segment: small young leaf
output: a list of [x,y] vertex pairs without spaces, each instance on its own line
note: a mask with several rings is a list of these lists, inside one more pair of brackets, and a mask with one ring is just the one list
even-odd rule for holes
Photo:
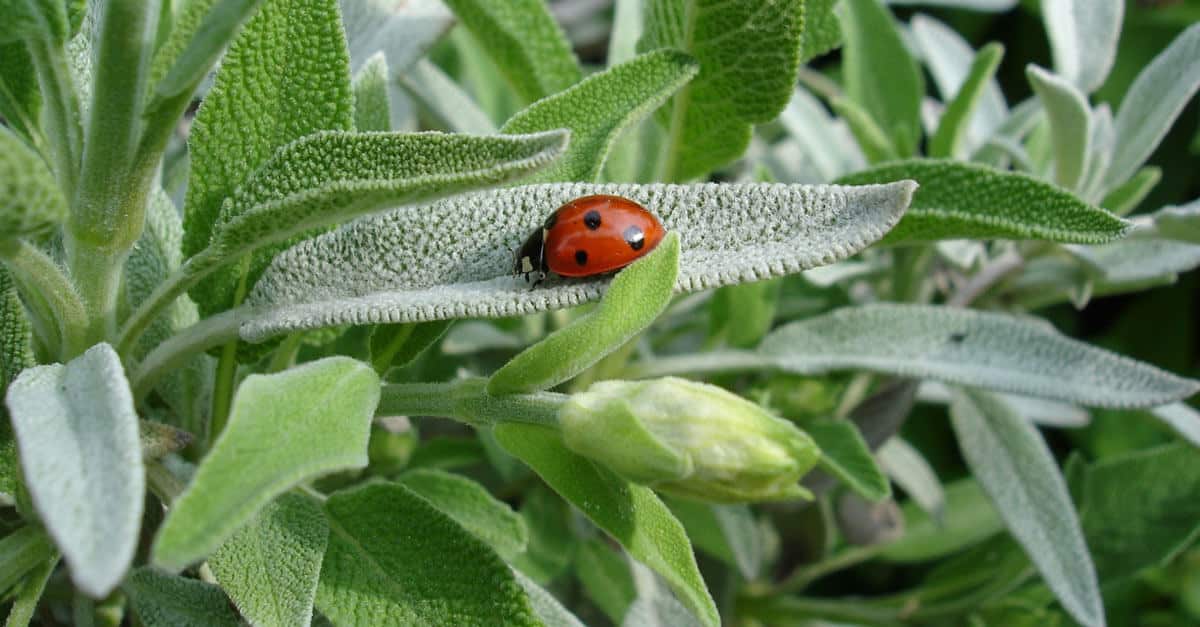
[[454,321],[445,320],[422,323],[380,325],[375,327],[371,335],[370,344],[371,361],[377,372],[383,373],[390,367],[401,367],[407,365],[417,358],[421,353],[443,337]]
[[27,627],[32,619],[38,605],[47,582],[55,569],[59,561],[59,557],[54,555],[28,573],[23,581],[11,591],[14,597],[10,611],[5,623],[5,627]]
[[929,156],[936,158],[952,157],[959,158],[965,157],[968,131],[976,109],[982,100],[995,74],[1004,52],[1003,46],[995,43],[986,46],[977,53],[963,82],[952,100],[948,102],[947,107],[941,118],[936,132],[930,141]]
[[900,437],[893,437],[876,451],[876,461],[889,478],[897,484],[921,510],[935,518],[943,517],[946,499],[944,489],[935,472],[928,462],[917,449]]
[[287,492],[264,507],[253,520],[235,532],[207,561],[220,587],[227,593],[242,615],[255,625],[307,625],[311,622],[318,579],[328,540],[329,526],[321,506],[311,497]]
[[1088,168],[1088,160],[1091,155],[1092,118],[1085,95],[1068,81],[1031,64],[1026,69],[1026,75],[1046,112],[1053,149],[1056,183],[1068,189],[1075,189],[1079,187]]
[[47,168],[44,161],[32,151],[6,127],[0,125],[0,180],[3,186],[0,190],[0,248],[18,238],[39,235],[63,222],[67,215],[67,206],[54,177]]
[[954,383],[1099,407],[1149,407],[1181,399],[1200,391],[1200,383],[1068,338],[1045,325],[1002,314],[933,306],[878,304],[843,309],[778,328],[766,338],[758,352],[780,368],[800,375],[854,368],[908,377],[929,378]]
[[229,600],[218,586],[196,580],[162,573],[144,566],[133,571],[123,587],[131,599],[133,608],[140,622],[147,627],[235,627],[243,624],[229,604]]
[[951,405],[951,417],[960,448],[972,472],[992,500],[1013,537],[1020,543],[1064,608],[1083,625],[1104,625],[1104,610],[1095,570],[1067,486],[1051,453],[1036,428],[1023,420],[1001,400],[985,392],[960,390]]
[[434,63],[426,59],[422,59],[406,70],[398,79],[407,94],[424,108],[442,127],[455,132],[487,135],[496,133],[496,126],[488,116],[464,89]]
[[599,535],[582,544],[575,552],[573,565],[576,576],[582,585],[584,594],[615,624],[619,624],[631,604],[636,597],[636,592],[630,570],[630,562],[622,551],[613,547]]
[[821,449],[820,468],[836,477],[854,492],[871,501],[878,501],[891,497],[891,484],[876,464],[870,450],[855,426],[847,420],[818,420],[804,424],[804,429],[816,442]]
[[216,63],[242,24],[254,14],[262,0],[201,0],[186,3],[172,22],[167,40],[160,45],[153,58],[148,84],[153,91],[151,104],[146,109],[153,112],[159,102],[181,95],[190,95]]
[[[937,87],[943,101],[950,102],[956,94],[960,93],[971,72],[971,64],[979,57],[968,41],[952,28],[944,23],[926,15],[918,14],[911,19],[911,32],[917,48]],[[969,116],[968,132],[971,150],[975,150],[1002,125],[1009,116],[1008,106],[995,78],[988,78],[983,84],[974,115]]]
[[720,623],[719,614],[700,574],[687,537],[681,525],[649,488],[628,483],[590,461],[567,450],[556,432],[550,428],[518,423],[503,423],[494,428],[497,439],[504,448],[530,465],[552,488],[577,507],[591,520],[617,540],[630,554],[660,575],[702,624],[714,627]]
[[846,92],[849,99],[864,109],[887,134],[900,157],[912,156],[918,145],[921,131],[920,106],[925,89],[920,69],[902,40],[895,19],[879,0],[843,0],[836,9],[844,36],[843,58]]
[[804,13],[802,43],[800,62],[805,63],[814,58],[826,54],[842,45],[842,32],[834,8],[837,0],[808,0],[805,5]]
[[915,502],[906,503],[903,508],[906,529],[903,537],[888,545],[879,553],[882,559],[893,562],[906,563],[930,561],[954,553],[979,542],[1003,530],[1003,522],[981,487],[974,479],[968,477],[949,484],[945,486],[945,507],[941,516],[934,516],[927,513]]
[[86,593],[98,599],[106,596],[121,581],[132,559],[141,522],[144,494],[144,478],[137,419],[132,396],[120,359],[109,344],[98,344],[67,364],[37,366],[24,371],[8,388],[7,404],[17,438],[24,477],[37,512],[70,567],[73,582]]
[[[303,480],[332,471],[365,466],[370,422],[379,399],[379,379],[371,368],[345,357],[331,357],[272,375],[251,375],[244,380],[235,395],[227,426],[197,470],[192,482],[176,501],[158,533],[153,551],[153,562],[169,569],[179,569],[215,551],[228,537],[273,498]],[[287,425],[286,432],[280,432],[280,425]]]
[[405,473],[397,478],[398,482],[427,501],[433,506],[490,547],[506,562],[525,550],[528,542],[528,532],[523,519],[506,504],[493,497],[483,486],[462,476],[431,469],[417,469]]
[[354,624],[366,619],[375,624],[409,625],[416,624],[471,624],[538,625],[528,599],[511,570],[484,543],[402,484],[375,483],[333,494],[325,503],[331,530],[317,591],[317,607],[336,624]]
[[650,325],[670,302],[679,268],[679,236],[675,233],[669,233],[656,250],[620,272],[611,283],[597,307],[511,359],[491,376],[487,389],[490,394],[524,393],[548,389],[575,376],[627,342]]
[[542,0],[509,0],[505,2],[494,2],[487,0],[444,0],[455,14],[491,55],[493,60],[520,96],[527,102],[533,102],[562,91],[580,80],[582,73],[569,43]]
[[[247,301],[262,308],[242,329],[242,337],[257,342],[279,332],[339,324],[425,321],[458,317],[519,315],[578,304],[601,297],[607,280],[558,281],[533,289],[511,275],[512,252],[549,211],[574,198],[595,193],[623,195],[645,206],[680,237],[680,270],[674,289],[681,292],[770,278],[836,261],[865,247],[893,225],[907,206],[914,185],[902,182],[886,186],[844,187],[761,184],[646,185],[580,184],[533,185],[457,196],[422,207],[408,207],[360,220],[297,246],[276,258]],[[415,238],[430,244],[417,250],[411,244]]]
[[374,131],[385,132],[391,130],[390,109],[388,90],[388,69],[386,60],[382,53],[377,53],[369,59],[355,77],[353,81],[355,126],[356,131]]
[[892,244],[966,238],[1042,239],[1051,241],[1094,244],[1113,241],[1126,233],[1129,223],[1050,184],[1027,175],[968,163],[938,160],[913,160],[889,164],[842,177],[838,182],[848,184],[874,183],[913,178],[920,186],[904,219],[882,241],[886,244]]
[[1050,42],[1056,73],[1086,93],[1091,93],[1103,84],[1115,60],[1125,5],[1124,0],[1043,0],[1041,7],[1042,16]]
[[574,86],[537,102],[514,115],[501,129],[502,134],[529,133],[567,127],[571,132],[571,143],[561,160],[524,182],[584,181],[591,182],[597,180],[615,140],[625,130],[659,107],[668,98],[696,75],[698,68],[694,60],[681,52],[670,50],[659,50],[636,57],[627,62],[591,76]]

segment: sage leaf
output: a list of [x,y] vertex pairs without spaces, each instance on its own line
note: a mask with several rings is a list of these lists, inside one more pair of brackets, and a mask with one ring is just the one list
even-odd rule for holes
[[885,0],[890,5],[900,6],[919,5],[938,7],[955,8],[974,11],[1002,13],[1010,10],[1017,4],[1019,0]]
[[132,602],[132,606],[140,622],[148,627],[234,627],[243,624],[230,605],[220,587],[197,580],[162,573],[144,566],[133,571],[123,587]]
[[374,328],[370,340],[371,361],[377,372],[383,373],[390,367],[401,367],[407,365],[446,334],[453,321],[436,321],[425,323],[381,325]]
[[700,74],[676,94],[664,110],[667,135],[656,180],[679,182],[701,176],[741,155],[749,145],[753,125],[769,122],[781,112],[790,99],[799,68],[805,4],[802,0],[754,0],[732,3],[721,0],[646,0],[643,35],[638,47],[642,51],[664,48],[678,49],[694,57],[700,64]]
[[427,52],[454,24],[454,17],[440,0],[410,0],[399,4],[385,0],[339,0],[350,55],[352,71],[359,72],[374,54],[382,51],[389,69],[389,80],[420,62]]
[[915,500],[902,506],[905,522],[905,534],[899,539],[887,545],[879,554],[882,559],[892,562],[907,563],[930,561],[962,550],[1002,531],[1004,524],[988,497],[975,479],[969,477],[945,485],[945,506],[940,517],[927,513]]
[[802,45],[800,59],[801,63],[806,63],[810,60],[834,50],[842,45],[842,32],[834,8],[837,0],[807,0],[804,10]]
[[816,420],[803,425],[804,431],[810,435],[820,448],[821,456],[818,464],[821,469],[831,474],[860,496],[871,501],[879,501],[891,496],[890,482],[876,464],[870,450],[855,426],[847,420]]
[[1147,216],[1152,222],[1157,235],[1168,239],[1196,244],[1200,244],[1200,198],[1182,206],[1168,206]]
[[[358,221],[304,243],[278,256],[246,300],[257,312],[241,329],[243,339],[259,341],[281,332],[332,325],[426,321],[456,317],[501,317],[572,306],[601,297],[607,280],[553,281],[534,289],[511,275],[512,253],[550,211],[571,199],[590,194],[616,194],[632,199],[655,213],[667,229],[679,233],[680,259],[675,291],[682,292],[769,278],[829,263],[853,254],[881,236],[904,212],[914,188],[910,182],[856,188],[771,184],[703,185],[559,184],[526,186],[461,195],[421,207],[406,207]],[[411,246],[417,233],[429,246],[418,249]]]
[[65,3],[57,0],[7,0],[0,6],[6,18],[0,26],[0,44],[15,41],[44,39],[57,43],[63,43],[69,36],[69,26]]
[[593,75],[572,87],[534,103],[509,119],[501,129],[502,134],[527,133],[564,128],[571,130],[571,142],[561,160],[523,182],[588,181],[597,180],[610,150],[620,134],[660,106],[670,96],[696,75],[698,67],[694,60],[681,52],[670,50],[660,50],[638,56],[629,61]]
[[1161,421],[1194,446],[1200,448],[1200,413],[1185,403],[1174,403],[1150,409],[1150,413],[1156,418]]
[[853,368],[900,376],[923,378],[1099,407],[1149,407],[1181,399],[1200,391],[1200,382],[1179,377],[1154,367],[1066,337],[1046,325],[1006,315],[937,306],[879,304],[839,309],[824,315],[785,325],[768,334],[759,350],[760,363],[802,375]]
[[378,53],[370,58],[355,77],[353,82],[354,100],[355,129],[359,131],[374,131],[385,132],[391,130],[390,107],[388,91],[388,70],[386,60],[382,53]]
[[[934,18],[921,14],[913,15],[910,25],[913,40],[941,95],[943,101],[950,102],[957,94],[962,93],[963,87],[972,71],[972,66],[980,57],[967,41],[952,28]],[[982,81],[981,91],[973,115],[968,116],[968,136],[970,151],[977,150],[1001,125],[1009,116],[1008,106],[997,82],[992,76]]]
[[845,121],[868,162],[872,164],[887,161],[891,161],[901,158],[893,141],[872,117],[868,111],[850,99],[844,97],[840,97],[833,100],[831,104],[833,111]]
[[1150,156],[1200,86],[1200,65],[1194,61],[1200,57],[1200,24],[1193,24],[1172,41],[1170,45],[1142,70],[1127,91],[1115,119],[1115,153],[1105,178],[1110,184],[1109,189],[1125,182]]
[[1176,275],[1200,266],[1200,244],[1155,238],[1151,239],[1128,239],[1101,246],[1074,246],[1066,249],[1086,264],[1086,268],[1098,281],[1095,290],[1096,295],[1131,290],[1122,288],[1137,288],[1141,286],[1174,282]]
[[847,123],[831,115],[815,96],[802,88],[797,87],[790,102],[778,119],[781,124],[800,145],[817,178],[814,182],[830,181],[845,173],[862,169],[865,165],[864,157],[854,142]]
[[265,506],[252,521],[238,529],[207,561],[217,581],[245,618],[253,625],[307,625],[311,623],[318,579],[328,540],[329,526],[320,504],[310,497],[288,492]]
[[606,540],[596,535],[580,545],[575,553],[573,566],[577,577],[582,585],[584,594],[615,624],[619,623],[636,596],[636,592],[630,570],[631,560],[626,559],[624,552],[610,546]]
[[847,97],[866,111],[888,136],[900,157],[911,157],[917,148],[921,132],[920,107],[925,89],[920,69],[902,40],[893,16],[880,0],[843,0],[836,8],[845,41],[842,54]]
[[675,516],[684,526],[688,536],[696,548],[738,569],[739,573],[747,580],[752,580],[760,574],[764,563],[767,559],[763,534],[750,507],[743,504],[711,504],[677,498],[668,498],[666,502]]
[[54,546],[45,532],[33,525],[24,525],[1,538],[0,540],[0,590],[7,591],[22,580],[34,569],[54,556],[55,552]]
[[1141,168],[1131,177],[1127,181],[1108,192],[1099,205],[1117,215],[1122,216],[1130,214],[1149,194],[1162,178],[1162,170],[1156,166],[1148,166]]
[[1001,400],[985,392],[961,390],[951,404],[952,423],[962,452],[971,471],[993,502],[1011,534],[1020,543],[1066,611],[1083,625],[1104,625],[1104,610],[1096,574],[1069,491],[1051,453],[1036,428],[1022,419]]
[[[16,286],[8,272],[0,265],[0,393],[4,392],[21,371],[35,364],[32,343],[32,328],[23,304],[20,300]],[[0,423],[0,429],[7,430],[7,423]],[[1,485],[0,492],[8,492]]]
[[1092,118],[1085,95],[1068,81],[1045,71],[1032,64],[1026,68],[1026,75],[1046,112],[1053,149],[1056,183],[1068,189],[1080,187],[1089,166],[1088,160],[1091,155]]
[[516,580],[521,586],[529,600],[531,607],[544,627],[584,627],[577,617],[559,603],[553,595],[534,581],[516,569],[511,569]]
[[713,294],[709,309],[710,319],[709,338],[722,341],[727,345],[740,348],[756,346],[770,329],[773,323],[783,280],[779,279],[721,287]]
[[582,73],[569,43],[542,0],[510,0],[506,2],[493,2],[489,0],[444,0],[461,22],[482,45],[521,98],[530,103],[561,91],[582,79]]
[[435,624],[471,624],[538,625],[538,621],[523,590],[512,571],[485,544],[403,485],[391,483],[374,483],[331,495],[325,506],[331,530],[317,591],[317,607],[336,624],[353,624],[368,616],[373,624],[388,625]]
[[[236,392],[227,425],[197,469],[191,484],[177,499],[160,528],[152,552],[153,563],[176,571],[212,553],[269,501],[301,481],[330,471],[365,467],[370,422],[379,399],[379,378],[369,367],[346,357],[330,357],[276,374],[247,376]],[[279,426],[287,424],[286,437],[281,437]]]
[[969,151],[967,145],[968,129],[976,109],[983,98],[994,76],[1004,52],[1003,46],[994,43],[986,46],[977,53],[964,80],[952,99],[948,103],[938,125],[937,130],[930,141],[929,156],[936,158],[953,157],[962,159]]
[[844,184],[876,183],[904,179],[915,179],[920,186],[904,219],[884,238],[883,243],[890,244],[969,238],[1041,239],[1060,242],[1096,244],[1117,240],[1126,233],[1129,223],[1050,184],[1025,174],[960,162],[922,159],[887,164],[843,177],[837,181]]
[[[1070,404],[1018,395],[995,393],[1021,416],[1039,425],[1066,428],[1083,427],[1090,423],[1090,414],[1085,410]],[[919,393],[922,401],[948,405],[952,398],[951,388],[935,381],[925,381],[920,386]]]
[[200,0],[185,4],[172,21],[166,40],[159,46],[153,57],[148,84],[153,91],[151,104],[147,105],[147,111],[154,111],[162,101],[181,95],[190,96],[218,60],[241,26],[254,14],[262,0]]
[[932,467],[916,448],[900,437],[893,437],[876,451],[876,460],[881,470],[905,492],[912,501],[923,511],[936,519],[943,516],[946,498],[943,487]]
[[456,132],[486,135],[495,133],[497,127],[488,116],[464,89],[434,63],[427,59],[422,59],[414,64],[399,76],[398,80],[404,91],[445,128]]
[[593,522],[608,533],[634,557],[664,578],[671,589],[703,625],[715,626],[720,624],[719,614],[699,572],[688,538],[679,522],[649,488],[629,483],[587,459],[567,450],[556,432],[548,427],[516,423],[502,423],[493,428],[497,439],[504,448],[528,464],[557,492],[577,507]]
[[396,481],[403,485],[459,524],[463,528],[492,548],[504,561],[509,561],[526,549],[529,534],[523,519],[506,504],[496,499],[481,485],[462,476],[432,469],[415,469],[400,475]]
[[0,179],[3,183],[0,193],[0,257],[4,256],[4,250],[14,239],[39,235],[63,222],[67,216],[67,206],[58,187],[58,183],[41,158],[26,146],[24,142],[6,127],[0,126]]
[[23,581],[10,591],[14,596],[8,616],[5,622],[5,627],[27,627],[32,619],[40,600],[47,582],[58,564],[59,557],[54,555],[28,573]]
[[131,392],[119,358],[109,344],[98,344],[68,363],[32,367],[22,372],[7,390],[7,405],[17,439],[24,478],[39,516],[69,566],[73,583],[88,595],[100,599],[112,591],[126,574],[136,546],[143,508],[144,478],[137,418]]
[[575,376],[627,342],[649,326],[670,303],[679,267],[679,238],[677,233],[669,233],[653,252],[621,271],[611,283],[597,307],[514,357],[492,375],[487,386],[488,393],[495,395],[538,391],[548,389]]
[[42,104],[38,81],[32,59],[24,43],[19,41],[0,45],[0,114],[10,126],[13,131],[31,145],[40,132],[39,123]]
[[1042,18],[1048,35],[1056,73],[1086,93],[1091,93],[1100,87],[1107,77],[1116,57],[1118,39],[1120,35],[1125,4],[1124,0],[1044,0],[1041,5]]

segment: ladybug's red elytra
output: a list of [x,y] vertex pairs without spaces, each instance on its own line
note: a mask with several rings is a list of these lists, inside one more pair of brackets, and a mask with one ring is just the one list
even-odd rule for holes
[[567,202],[550,214],[542,226],[531,234],[517,251],[513,269],[514,275],[523,275],[528,282],[531,274],[537,275],[534,286],[541,282],[549,272],[565,277],[586,277],[613,272],[622,268],[653,250],[663,239],[665,231],[658,219],[638,203],[623,197],[611,195],[590,195]]

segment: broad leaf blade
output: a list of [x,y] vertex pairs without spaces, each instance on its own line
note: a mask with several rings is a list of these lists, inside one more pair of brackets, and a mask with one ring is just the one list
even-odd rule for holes
[[705,625],[714,626],[720,623],[718,612],[700,574],[687,537],[681,525],[649,488],[628,483],[590,461],[567,450],[556,433],[547,427],[505,422],[494,429],[496,436],[503,447],[527,463],[553,488],[620,543],[634,557],[662,576],[691,612]]
[[69,363],[33,367],[24,371],[8,388],[7,404],[17,439],[24,476],[38,514],[66,560],[75,585],[96,599],[106,596],[123,579],[136,547],[143,509],[144,478],[137,419],[133,399],[118,356],[109,344],[99,344]]
[[1079,189],[1089,166],[1088,161],[1091,155],[1092,117],[1085,95],[1069,82],[1034,65],[1028,65],[1026,74],[1045,111],[1049,125],[1054,157],[1055,179],[1058,184],[1068,189]]
[[368,616],[371,623],[393,625],[432,624],[477,624],[534,625],[539,624],[527,597],[512,571],[482,542],[416,494],[399,484],[375,483],[332,495],[325,504],[331,530],[317,592],[317,607],[336,624],[356,624]]
[[1065,609],[1083,625],[1104,625],[1104,610],[1095,570],[1067,487],[1051,453],[1037,430],[996,397],[983,392],[961,390],[951,405],[952,422],[962,452],[973,474],[996,505],[1010,532],[1025,550]]
[[1115,60],[1125,5],[1124,0],[1042,0],[1041,5],[1042,15],[1049,39],[1057,73],[1078,87],[1085,93],[1091,93],[1103,84]]
[[1041,239],[1062,242],[1095,244],[1113,241],[1126,233],[1129,223],[1050,184],[1027,175],[968,163],[939,160],[912,160],[880,166],[842,177],[838,182],[848,184],[874,183],[913,178],[920,186],[904,219],[884,238],[884,243],[893,244],[967,238]]
[[[215,551],[235,530],[250,519],[263,505],[302,480],[332,471],[365,466],[369,427],[379,396],[379,379],[371,368],[345,357],[331,357],[272,375],[252,375],[243,381],[233,400],[229,422],[197,470],[191,484],[176,501],[160,529],[153,550],[153,562],[166,568],[179,569]],[[281,436],[280,425],[287,425],[286,437]]]
[[510,561],[518,554],[525,551],[529,538],[529,534],[523,519],[506,504],[493,497],[483,486],[462,476],[432,469],[416,469],[400,475],[397,481],[422,498],[494,550],[503,559]]
[[144,566],[134,571],[123,586],[141,623],[148,627],[235,627],[243,623],[229,605],[228,599],[219,587],[202,581],[165,574]]
[[861,369],[900,376],[931,379],[1099,407],[1149,407],[1185,398],[1200,390],[1200,382],[1178,377],[1159,369],[1065,337],[1046,325],[1002,314],[932,306],[883,304],[848,308],[780,327],[766,338],[758,354],[781,369],[802,374],[848,369]]
[[[242,329],[242,337],[254,342],[283,331],[354,322],[415,322],[457,317],[518,315],[578,304],[601,297],[607,280],[558,281],[533,289],[511,275],[512,252],[548,212],[574,198],[599,193],[622,195],[642,204],[659,217],[667,229],[679,233],[681,248],[677,293],[773,277],[836,261],[862,249],[893,225],[907,206],[914,186],[904,181],[894,185],[851,188],[842,187],[756,184],[680,186],[676,185],[582,184],[535,185],[462,195],[421,207],[407,207],[359,221],[297,246],[276,258],[247,301],[263,310]],[[418,250],[410,244],[419,232],[422,240],[443,244]],[[429,215],[442,216],[437,223],[427,220]]]
[[39,235],[63,222],[67,215],[67,206],[54,177],[41,158],[32,151],[6,127],[0,125],[0,181],[4,182],[4,193],[0,200],[0,256],[3,256],[3,247],[17,238]]

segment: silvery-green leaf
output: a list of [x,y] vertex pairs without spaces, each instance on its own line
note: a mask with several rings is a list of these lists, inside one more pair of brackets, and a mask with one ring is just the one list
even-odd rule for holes
[[1077,186],[1080,195],[1091,202],[1099,201],[1102,197],[1102,190],[1105,185],[1104,179],[1112,159],[1115,139],[1112,110],[1107,103],[1101,103],[1090,111],[1091,129],[1089,144],[1090,155],[1087,161],[1087,170]]
[[943,514],[945,503],[945,494],[941,483],[932,467],[915,447],[899,437],[893,437],[876,451],[876,460],[883,471],[925,512],[935,518],[939,518]]
[[845,122],[830,115],[819,101],[802,87],[796,87],[791,100],[778,118],[781,124],[801,146],[803,153],[816,169],[817,179],[821,182],[831,181],[848,172],[862,169],[866,164],[864,157],[856,145]]
[[391,130],[388,88],[388,68],[386,59],[381,52],[371,56],[355,76],[353,83],[355,128],[358,131],[376,131],[385,132]]
[[[1070,428],[1087,426],[1092,418],[1088,411],[1074,405],[1038,398],[1000,393],[994,393],[1023,417],[1043,426]],[[926,381],[921,383],[918,392],[919,400],[930,403],[949,404],[952,398],[951,388],[937,381]]]
[[762,362],[795,373],[806,374],[849,369],[861,369],[900,376],[924,378],[1100,407],[1146,407],[1184,399],[1200,390],[1200,382],[1182,378],[1148,365],[1066,337],[1046,325],[1007,315],[936,306],[881,304],[840,309],[825,315],[785,325],[767,336],[759,350]]
[[1115,120],[1116,150],[1106,178],[1111,188],[1124,182],[1143,164],[1166,134],[1200,85],[1200,63],[1195,62],[1200,56],[1200,24],[1193,24],[1176,38],[1169,46],[1141,71],[1122,101]]
[[533,610],[542,623],[543,627],[584,627],[577,617],[564,607],[551,593],[517,569],[513,568],[512,572],[517,582],[523,589]]
[[536,102],[509,119],[500,130],[505,134],[528,133],[564,128],[571,131],[571,141],[564,155],[554,164],[531,177],[526,182],[582,181],[588,182],[597,180],[610,150],[620,134],[659,107],[669,97],[695,76],[699,69],[695,61],[685,54],[672,50],[656,50],[590,76],[579,83]]
[[1108,192],[1099,205],[1117,215],[1124,216],[1134,211],[1159,182],[1162,176],[1162,169],[1156,166],[1147,166],[1141,168],[1125,182]]
[[142,567],[133,572],[123,587],[140,622],[147,627],[238,627],[243,623],[229,605],[229,600],[218,586],[197,580],[162,573],[147,567]]
[[365,466],[369,425],[379,399],[379,379],[370,367],[345,357],[330,357],[276,374],[248,376],[236,391],[227,425],[197,469],[191,484],[176,500],[158,532],[153,551],[153,563],[177,570],[210,554],[268,502],[302,480],[328,472]]
[[[681,242],[680,269],[675,291],[684,292],[779,276],[832,262],[855,253],[882,235],[904,212],[914,188],[908,181],[888,185],[853,187],[766,184],[632,185],[555,184],[527,186],[460,195],[422,207],[406,207],[358,221],[299,245],[277,257],[248,299],[260,312],[242,328],[242,337],[255,342],[280,332],[348,323],[412,322],[459,317],[501,317],[565,307],[600,298],[608,280],[551,281],[534,289],[512,275],[512,253],[547,213],[570,199],[596,193],[619,194],[642,204],[657,215],[668,230],[678,232]],[[420,249],[411,246],[415,237],[430,244]]]
[[1152,223],[1156,235],[1163,238],[1196,244],[1200,244],[1200,198],[1185,205],[1179,206],[1170,206],[1146,216]]
[[468,93],[434,63],[426,59],[422,59],[408,68],[397,79],[406,92],[448,129],[457,132],[485,135],[494,133],[496,129],[495,125]]
[[1107,77],[1115,59],[1125,5],[1125,0],[1042,0],[1041,5],[1042,16],[1050,42],[1056,73],[1086,93],[1091,93],[1101,86]]
[[63,222],[67,216],[67,206],[56,180],[42,159],[26,146],[24,142],[6,127],[0,126],[0,179],[3,183],[3,193],[0,197],[0,256],[3,256],[3,247],[17,238],[39,235]]
[[971,156],[971,160],[996,167],[1006,167],[1010,160],[1026,171],[1032,171],[1032,161],[1023,142],[1026,137],[1043,118],[1040,103],[1035,97],[1031,97],[1012,108],[1008,115],[981,146],[977,148]]
[[972,269],[985,257],[986,251],[985,243],[973,240],[960,239],[958,240],[944,240],[936,242],[934,246],[939,257],[953,265],[957,269],[964,272]]
[[968,72],[959,89],[948,102],[944,113],[940,118],[936,131],[930,141],[929,155],[933,157],[951,157],[962,158],[969,152],[968,139],[968,125],[973,118],[977,106],[984,95],[989,82],[993,78],[1004,51],[1003,46],[994,43],[981,48],[970,65]]
[[1200,447],[1200,413],[1185,403],[1173,403],[1150,409],[1150,413],[1167,425],[1194,446]]
[[604,537],[595,536],[579,544],[574,555],[573,568],[585,595],[612,623],[619,623],[636,596],[635,586],[630,566],[635,562],[626,558],[623,552],[610,546]]
[[407,0],[403,2],[391,2],[387,0],[339,0],[350,56],[352,72],[358,72],[375,53],[382,52],[392,73],[401,73],[423,57],[428,50],[453,24],[453,17],[440,0]]
[[1200,244],[1161,239],[1131,238],[1099,246],[1071,246],[1066,249],[1080,259],[1092,270],[1098,280],[1097,293],[1111,293],[1099,290],[1102,285],[1114,288],[1147,284],[1161,284],[1160,278],[1166,277],[1168,282],[1173,282],[1176,275],[1200,266]]
[[990,497],[1013,537],[1020,543],[1064,608],[1075,619],[1084,625],[1105,625],[1104,610],[1094,567],[1070,494],[1053,456],[1035,427],[1023,420],[1000,399],[985,392],[960,390],[951,405],[951,418],[960,448],[973,474]]
[[[976,55],[968,42],[952,28],[929,16],[918,14],[911,19],[911,32],[914,40],[943,100],[948,101],[960,91],[969,74],[970,59]],[[984,81],[976,113],[970,117],[969,132],[972,147],[976,148],[1000,126],[1009,115],[1007,104],[993,75]]]
[[7,404],[17,439],[24,477],[37,512],[70,567],[72,579],[81,590],[94,597],[103,598],[121,581],[132,559],[140,527],[144,495],[144,477],[137,419],[132,396],[120,359],[109,344],[98,344],[67,364],[37,366],[23,371],[7,391]]
[[1085,95],[1068,81],[1031,64],[1026,69],[1026,75],[1047,114],[1052,144],[1056,183],[1068,189],[1077,189],[1088,169],[1088,161],[1091,155],[1092,117]]

